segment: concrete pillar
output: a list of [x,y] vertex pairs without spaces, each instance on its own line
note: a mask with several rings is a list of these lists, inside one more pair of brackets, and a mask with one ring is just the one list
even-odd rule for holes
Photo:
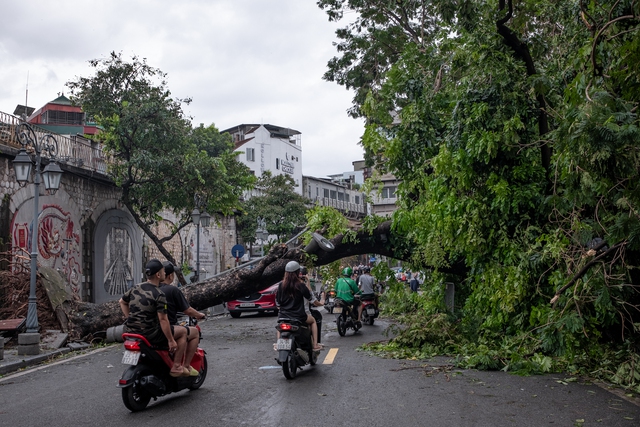
[[451,313],[454,311],[454,304],[455,288],[455,284],[451,282],[447,282],[446,284],[445,293],[445,304]]
[[24,333],[18,334],[18,355],[38,355],[40,352],[40,334],[36,332],[37,333]]

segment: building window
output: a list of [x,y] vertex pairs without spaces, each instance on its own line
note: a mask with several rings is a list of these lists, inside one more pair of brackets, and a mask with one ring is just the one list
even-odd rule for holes
[[330,198],[335,200],[337,197],[337,192],[335,190],[331,190],[330,193]]
[[340,201],[344,201],[345,198],[344,195],[345,197],[344,193],[338,193],[337,196],[338,196],[338,200]]
[[280,167],[280,162],[279,158],[276,158],[276,169],[279,169]]
[[324,198],[329,198],[329,189],[324,189]]
[[246,160],[249,161],[254,162],[255,160],[255,149],[253,148],[247,148],[246,151]]
[[350,196],[349,194],[345,194],[344,197],[346,202],[349,203],[350,201]]
[[355,198],[355,204],[358,205],[360,204],[360,197],[356,195]]
[[382,190],[382,195],[381,193],[382,198],[396,198],[395,194],[396,188],[397,187],[384,187]]

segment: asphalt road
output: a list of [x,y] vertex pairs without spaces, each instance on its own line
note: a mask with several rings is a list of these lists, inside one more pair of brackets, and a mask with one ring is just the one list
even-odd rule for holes
[[[338,337],[332,315],[324,313],[323,339],[326,349],[315,367],[307,367],[293,380],[286,380],[274,359],[275,317],[244,314],[241,318],[219,317],[201,323],[204,338],[201,345],[208,353],[209,374],[202,388],[195,391],[184,391],[160,398],[141,413],[130,413],[124,406],[116,384],[125,366],[120,364],[122,345],[115,345],[0,378],[0,425],[13,427],[30,426],[120,426],[134,423],[138,426],[279,426],[476,426],[640,426],[640,407],[598,386],[558,375],[520,377],[501,372],[485,372],[453,369],[445,358],[423,361],[405,361],[377,358],[357,349],[361,343],[385,339],[383,321],[366,327],[355,336],[350,330],[345,337]],[[330,349],[337,349],[332,363],[322,364]]]

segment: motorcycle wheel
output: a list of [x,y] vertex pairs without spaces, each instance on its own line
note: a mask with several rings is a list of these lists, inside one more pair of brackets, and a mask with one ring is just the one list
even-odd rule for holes
[[136,374],[136,378],[131,386],[122,389],[122,396],[123,402],[126,408],[133,412],[144,410],[152,397],[140,386],[139,381],[140,377],[142,377],[144,372],[141,370]]
[[347,327],[346,314],[343,312],[338,316],[337,321],[337,329],[340,336],[345,336],[346,334]]
[[291,350],[288,355],[286,360],[282,365],[284,375],[287,379],[291,380],[295,378],[297,371],[296,359],[293,350]]
[[372,324],[368,322],[370,322],[370,318],[367,313],[365,308],[362,313],[362,323],[365,324]]
[[205,355],[203,358],[203,363],[202,367],[200,371],[199,370],[200,374],[195,380],[188,388],[191,390],[195,390],[201,387],[201,386],[205,380],[208,370],[208,363]]

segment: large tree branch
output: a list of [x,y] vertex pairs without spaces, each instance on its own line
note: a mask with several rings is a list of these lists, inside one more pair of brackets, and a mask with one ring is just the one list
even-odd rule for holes
[[[521,42],[515,32],[505,25],[513,17],[513,5],[512,0],[506,0],[507,11],[505,16],[496,23],[498,32],[502,37],[505,43],[512,49],[516,56],[524,62],[529,77],[537,74],[536,68],[533,59],[526,43]],[[540,138],[549,132],[549,126],[546,111],[546,100],[542,94],[537,94],[536,98],[539,110],[538,121],[539,134]],[[548,178],[551,162],[552,151],[547,142],[541,145],[541,162],[547,173]],[[500,10],[504,10],[505,6],[505,0],[501,0],[499,6]]]
[[[306,263],[310,262],[317,266],[325,265],[337,260],[355,255],[368,254],[377,254],[407,260],[411,254],[410,250],[394,246],[393,241],[403,241],[399,237],[394,235],[390,220],[379,225],[372,233],[360,231],[356,234],[357,242],[344,242],[344,236],[340,235],[330,239],[336,249],[327,253],[319,247],[306,253],[302,245],[291,247],[281,244],[276,245],[252,268],[240,268],[182,288],[184,294],[192,307],[200,310],[220,304],[266,288],[282,279],[286,263],[292,260]],[[113,326],[122,324],[124,319],[116,300],[103,304],[94,304],[75,301],[69,301],[63,307],[72,337],[76,339],[84,338]],[[445,270],[464,274],[464,265],[460,262]]]
[[[566,284],[559,289],[551,300],[550,303],[555,306],[555,305],[558,300],[560,295],[588,272],[590,268],[604,258],[628,243],[625,241],[617,244],[609,248],[605,251],[595,257],[590,261]],[[598,250],[606,244],[606,242],[602,242],[599,246],[593,249],[594,251]]]

